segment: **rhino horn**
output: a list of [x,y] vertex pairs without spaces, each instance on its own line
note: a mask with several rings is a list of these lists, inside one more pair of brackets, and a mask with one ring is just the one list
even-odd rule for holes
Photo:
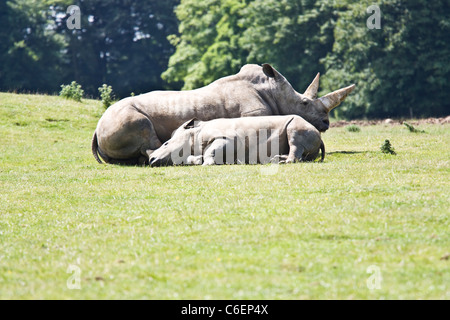
[[328,94],[320,98],[319,99],[328,110],[329,113],[333,108],[334,108],[338,106],[347,96],[347,95],[351,93],[355,87],[355,84],[353,84],[349,86],[335,91]]
[[304,93],[305,96],[311,99],[315,99],[317,96],[317,94],[319,86],[319,81],[320,73],[317,73],[316,77],[314,79],[310,85],[308,87]]

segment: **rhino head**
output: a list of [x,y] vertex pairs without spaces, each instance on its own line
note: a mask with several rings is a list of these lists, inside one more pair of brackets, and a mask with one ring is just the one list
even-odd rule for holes
[[316,98],[319,86],[319,79],[320,75],[319,72],[303,94],[296,92],[287,80],[274,68],[268,64],[262,64],[264,74],[269,78],[272,94],[282,114],[295,114],[300,116],[313,125],[321,132],[326,131],[329,127],[329,112],[340,104],[355,88],[354,84],[330,93],[320,98]]
[[182,124],[178,129],[173,132],[171,139],[167,141],[151,154],[149,161],[149,163],[152,167],[186,163],[189,156],[191,156],[195,135],[200,122],[195,118],[194,118]]

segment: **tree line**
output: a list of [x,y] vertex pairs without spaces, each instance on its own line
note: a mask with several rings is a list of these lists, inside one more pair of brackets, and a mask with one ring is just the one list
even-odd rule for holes
[[[415,117],[448,115],[450,110],[450,34],[450,1],[402,0],[359,1],[339,0],[174,0],[156,1],[134,0],[63,0],[57,1],[12,0],[0,2],[0,91],[57,93],[62,85],[74,80],[80,83],[88,96],[98,97],[98,88],[104,84],[111,85],[117,98],[160,89],[191,89],[206,85],[218,78],[235,73],[246,63],[270,63],[282,73],[300,93],[305,89],[317,73],[321,73],[321,95],[355,82],[357,88],[336,111],[336,116],[347,118]],[[66,10],[71,4],[80,7],[80,28],[69,29],[67,22],[72,16]],[[367,10],[374,3],[379,11]],[[373,19],[378,19],[379,25],[373,28]]]

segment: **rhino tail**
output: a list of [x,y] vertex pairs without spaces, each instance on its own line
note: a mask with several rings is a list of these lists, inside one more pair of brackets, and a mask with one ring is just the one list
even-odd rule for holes
[[323,162],[325,157],[325,147],[322,139],[321,142],[321,146],[320,144],[321,154],[321,158],[320,162]]
[[95,131],[92,140],[92,144],[91,146],[94,157],[97,161],[97,162],[101,164],[103,163],[101,159],[106,163],[130,166],[137,165],[141,165],[145,164],[145,162],[146,158],[144,157],[133,158],[127,159],[114,159],[109,157],[103,153],[102,153],[100,149],[99,150],[97,135]]
[[98,143],[96,131],[95,130],[92,140],[91,148],[95,159],[101,164],[103,163],[99,157],[99,154]]

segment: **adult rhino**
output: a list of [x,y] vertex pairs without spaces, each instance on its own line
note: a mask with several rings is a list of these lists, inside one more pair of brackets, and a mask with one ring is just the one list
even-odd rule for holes
[[319,85],[319,73],[303,94],[296,92],[287,80],[269,64],[257,65],[244,65],[239,73],[219,79],[205,87],[188,91],[155,91],[133,97],[122,99],[107,109],[99,121],[92,140],[92,151],[97,161],[101,163],[99,156],[107,163],[128,164],[148,163],[149,156],[165,142],[170,139],[172,132],[188,120],[194,118],[204,121],[220,118],[234,118],[256,116],[281,115],[300,115],[322,133],[329,128],[329,120],[328,113],[340,104],[353,89],[354,85],[343,88],[317,99],[317,93]]

